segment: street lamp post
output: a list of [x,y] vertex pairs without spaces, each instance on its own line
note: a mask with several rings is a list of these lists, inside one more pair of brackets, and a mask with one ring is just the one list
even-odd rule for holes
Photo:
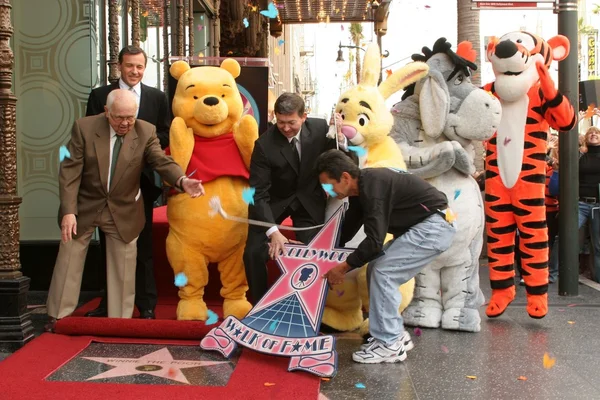
[[[342,48],[354,49],[358,49],[363,50],[365,53],[366,51],[367,50],[360,46],[348,45],[342,45],[340,41],[338,52],[338,53],[336,61],[337,63],[341,63],[345,62],[344,58],[343,57],[343,52]],[[379,83],[381,83],[383,74],[383,70],[381,69],[382,61],[381,61],[383,58],[387,58],[389,55],[389,51],[385,50],[381,55],[380,65],[380,70]]]

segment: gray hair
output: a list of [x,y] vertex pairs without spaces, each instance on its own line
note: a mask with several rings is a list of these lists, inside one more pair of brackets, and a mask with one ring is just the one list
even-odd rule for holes
[[115,89],[110,92],[107,97],[106,104],[107,110],[111,110],[113,103],[116,102],[123,103],[132,102],[136,105],[136,100],[135,96],[131,91],[122,89]]

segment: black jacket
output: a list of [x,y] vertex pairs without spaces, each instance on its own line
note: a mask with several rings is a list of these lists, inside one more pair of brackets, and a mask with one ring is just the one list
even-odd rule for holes
[[349,207],[344,217],[341,239],[342,246],[355,235],[361,225],[364,225],[365,238],[358,247],[347,259],[347,263],[353,268],[357,268],[367,263],[380,255],[382,250],[386,234],[390,233],[395,237],[399,237],[411,228],[436,212],[446,210],[448,202],[446,196],[426,181],[412,174],[388,168],[368,168],[360,171],[358,182],[360,195],[349,198]]
[[256,140],[251,160],[249,186],[255,188],[254,205],[249,206],[249,217],[263,221],[274,223],[279,223],[286,208],[297,198],[316,223],[320,224],[324,222],[324,216],[326,201],[326,197],[314,170],[314,165],[318,156],[325,151],[336,147],[335,140],[327,138],[328,126],[325,120],[308,118],[302,126],[300,135],[301,153],[301,161],[299,171],[296,167],[288,139],[278,129],[276,125],[271,127]]
[[[155,125],[160,144],[163,149],[169,145],[169,131],[172,118],[170,109],[166,95],[161,91],[155,88],[142,84],[141,85],[141,94],[139,110],[137,118]],[[104,108],[108,95],[111,91],[119,88],[118,82],[93,89],[89,96],[86,111],[86,116],[96,115],[104,112]],[[147,165],[142,172],[141,188],[145,196],[149,196],[155,200],[161,193],[161,189],[155,185],[153,170]]]

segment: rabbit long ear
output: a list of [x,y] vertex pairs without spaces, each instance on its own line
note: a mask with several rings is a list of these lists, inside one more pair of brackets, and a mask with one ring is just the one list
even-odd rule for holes
[[380,84],[379,90],[385,100],[393,94],[414,83],[425,77],[429,70],[428,64],[421,62],[413,62],[397,70],[388,77],[385,81]]
[[427,135],[434,138],[439,137],[442,133],[445,126],[450,104],[450,96],[444,78],[440,72],[435,70],[430,70],[429,75],[424,82],[419,95],[420,111],[422,127]]
[[381,68],[380,64],[381,60],[379,48],[376,43],[371,43],[367,49],[364,58],[360,84],[362,85],[376,87],[378,82]]

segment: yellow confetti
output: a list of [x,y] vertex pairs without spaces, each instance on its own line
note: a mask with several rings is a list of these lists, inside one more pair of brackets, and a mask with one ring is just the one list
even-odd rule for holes
[[279,55],[280,53],[280,49],[277,47],[275,47],[274,51],[275,55]]
[[570,324],[575,324],[575,321],[566,321]]
[[251,9],[253,12],[257,12],[258,10],[258,6],[253,5],[252,4]]
[[449,207],[447,210],[446,208],[446,220],[448,223],[452,223],[456,220],[457,216]]
[[274,383],[266,382],[265,381],[264,386],[269,387],[277,385]]
[[517,379],[521,381],[526,381],[527,379],[527,377],[523,376],[519,376]]
[[468,375],[467,374],[466,378],[474,380],[478,378],[476,376]]
[[543,360],[543,365],[545,369],[549,369],[553,367],[555,365],[556,361],[556,359],[551,357],[550,356],[548,353],[544,353]]

